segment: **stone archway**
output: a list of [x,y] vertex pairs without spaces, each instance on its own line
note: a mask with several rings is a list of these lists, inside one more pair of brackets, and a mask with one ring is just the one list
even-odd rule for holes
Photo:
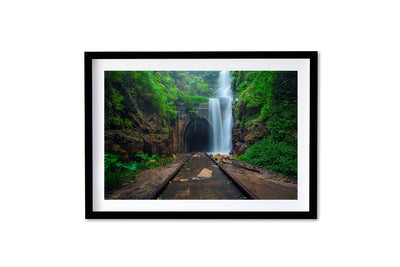
[[[190,141],[191,132],[191,127],[194,127],[194,124],[189,127],[189,124],[193,123],[196,121],[204,120],[206,121],[200,122],[200,126],[207,122],[209,126],[211,123],[209,122],[208,113],[208,107],[195,108],[196,113],[195,117],[191,116],[184,106],[177,106],[178,114],[176,119],[174,123],[174,127],[172,132],[173,138],[172,151],[175,153],[183,153],[187,152],[186,146],[189,142],[189,147],[193,142]],[[209,133],[207,133],[207,137],[209,138]]]
[[210,138],[211,126],[209,122],[206,118],[202,117],[198,117],[191,119],[185,130],[184,135],[184,148],[185,152],[189,152],[198,151],[205,152],[209,151],[211,139]]

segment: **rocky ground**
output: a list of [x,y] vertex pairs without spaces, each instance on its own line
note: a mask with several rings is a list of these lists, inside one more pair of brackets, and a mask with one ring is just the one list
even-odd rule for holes
[[297,199],[297,180],[269,170],[236,160],[232,156],[217,154],[210,155],[219,166],[220,166],[231,176],[238,180],[242,184],[254,195],[259,199]]

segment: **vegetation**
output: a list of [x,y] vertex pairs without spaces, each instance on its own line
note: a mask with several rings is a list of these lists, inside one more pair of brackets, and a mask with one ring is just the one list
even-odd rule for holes
[[261,140],[257,142],[248,149],[245,154],[239,157],[240,160],[251,163],[255,165],[262,166],[274,171],[280,172],[293,177],[297,177],[297,150],[295,146],[292,146],[285,142],[276,142],[270,137]]
[[[204,105],[208,103],[208,98],[214,95],[219,72],[205,71],[207,72],[171,71],[105,71],[105,130],[134,130],[135,126],[132,116],[136,116],[140,118],[146,117],[151,120],[156,119],[159,123],[154,124],[158,127],[157,132],[152,132],[158,139],[162,132],[168,134],[172,122],[177,116],[177,106],[184,105],[188,110],[190,115],[195,115],[194,109],[198,106]],[[133,158],[137,160],[126,163],[121,161],[115,150],[115,153],[105,153],[105,190],[109,191],[119,187],[125,181],[131,179],[135,179],[140,171],[149,168],[157,166],[161,164],[166,165],[171,159],[165,158],[161,158],[155,153],[150,156],[144,153],[136,154]],[[139,141],[140,135],[136,132],[136,141]]]
[[[217,86],[218,72],[212,71],[105,71],[105,129],[131,131],[136,133],[136,141],[149,133],[140,133],[134,131],[138,122],[134,118],[145,118],[149,121],[156,120],[156,132],[150,133],[158,139],[161,135],[168,136],[170,128],[177,115],[179,106],[185,106],[191,116],[195,116],[195,107],[206,106],[209,98],[214,95]],[[260,124],[266,126],[268,132],[263,139],[246,145],[250,148],[238,159],[295,177],[297,176],[297,72],[291,71],[231,71],[231,82],[235,99],[233,107],[235,116],[235,126],[251,131]],[[113,153],[105,153],[105,190],[109,191],[119,187],[128,180],[135,179],[140,171],[163,164],[165,166],[170,159],[160,156],[155,153],[151,155],[140,153],[133,156],[134,161],[122,162],[116,152],[118,146]]]
[[168,71],[105,71],[105,129],[114,129],[127,130],[132,129],[133,126],[128,113],[133,113],[141,115],[146,112],[154,113],[161,119],[164,128],[168,128],[171,122],[177,115],[177,105],[182,104],[191,112],[197,106],[208,103],[208,98],[214,94],[218,76],[218,72],[194,72],[182,71],[178,72]]
[[297,72],[291,71],[236,71],[231,73],[233,91],[237,99],[234,109],[237,119],[237,127],[250,128],[257,122],[267,126],[269,133],[264,139],[258,141],[252,145],[248,144],[251,147],[238,159],[295,177],[297,176]]
[[[151,156],[145,153],[135,154],[136,158],[140,160],[132,162],[132,161],[128,163],[118,162],[119,156],[114,154],[109,153],[105,153],[105,162],[104,166],[105,176],[105,192],[111,191],[121,186],[124,181],[130,180],[134,180],[137,176],[139,172],[145,169],[152,168],[161,165],[165,166],[169,163],[173,163],[171,158],[161,158],[155,153]],[[117,153],[117,147],[115,151]]]

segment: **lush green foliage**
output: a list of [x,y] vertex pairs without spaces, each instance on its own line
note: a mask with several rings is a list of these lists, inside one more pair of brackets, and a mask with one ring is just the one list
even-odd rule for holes
[[158,72],[146,71],[136,72],[114,71],[106,71],[105,76],[105,125],[107,129],[111,128],[120,129],[128,129],[133,126],[122,122],[129,121],[129,112],[132,112],[141,114],[140,106],[153,111],[157,114],[166,122],[176,117],[177,113],[175,106],[175,101],[177,98],[177,89],[173,86],[174,80],[165,72]]
[[212,71],[183,71],[179,72],[172,72],[172,76],[175,80],[175,84],[181,90],[178,94],[178,102],[183,104],[192,116],[195,113],[194,109],[199,106],[204,106],[208,104],[208,99],[215,94],[215,90],[218,77],[218,72]]
[[132,128],[132,124],[130,120],[126,117],[122,118],[120,114],[124,111],[124,107],[123,102],[125,98],[111,83],[104,94],[106,94],[105,101],[105,126],[111,126],[122,129],[128,129]]
[[245,154],[241,155],[239,158],[240,160],[251,163],[255,165],[262,166],[274,171],[280,172],[293,177],[297,177],[297,150],[296,146],[292,146],[285,142],[275,142],[272,137],[269,137],[264,139],[257,142],[248,149]]
[[232,86],[237,102],[234,108],[237,119],[237,127],[249,128],[256,121],[266,125],[270,133],[267,138],[254,144],[241,158],[243,160],[253,164],[269,168],[289,175],[296,176],[297,170],[297,72],[291,71],[236,71],[231,73],[232,77]]
[[117,162],[119,156],[110,153],[106,153],[105,156],[104,166],[105,180],[105,191],[109,191],[114,189],[120,187],[124,180],[130,177],[132,179],[136,178],[138,171],[137,165],[133,162],[125,163]]
[[142,115],[145,113],[153,113],[157,114],[163,123],[163,127],[167,128],[170,123],[177,115],[177,105],[181,104],[185,105],[188,110],[192,110],[197,106],[207,103],[209,97],[213,95],[215,91],[215,85],[218,77],[218,72],[193,72],[181,71],[177,72],[167,71],[105,71],[105,125],[106,129],[119,129],[128,130],[133,127],[130,117],[130,113]]
[[214,90],[218,77],[218,72],[203,71],[201,72],[180,71],[178,72],[172,72],[171,76],[175,81],[176,86],[183,92],[188,95],[193,96],[197,96],[210,97],[214,94]]
[[[138,161],[132,161],[128,163],[118,162],[119,156],[114,154],[109,153],[105,153],[104,169],[105,173],[105,188],[106,192],[113,190],[121,186],[123,182],[130,179],[132,180],[136,178],[139,172],[145,169],[152,168],[161,165],[165,166],[169,163],[173,163],[171,158],[160,158],[155,152],[151,157],[146,153],[135,154],[135,157],[138,158]],[[118,150],[116,148],[115,152]]]

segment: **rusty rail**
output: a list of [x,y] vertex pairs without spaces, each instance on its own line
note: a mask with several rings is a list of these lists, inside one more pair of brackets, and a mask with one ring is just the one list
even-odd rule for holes
[[206,153],[205,154],[224,172],[224,174],[228,176],[229,180],[230,178],[234,184],[243,192],[246,197],[253,199],[260,199],[253,193],[244,185],[237,179],[231,175],[230,174],[227,170],[215,161],[211,156]]
[[181,169],[188,159],[192,157],[194,153],[193,151],[182,163],[181,163],[173,173],[169,175],[167,179],[157,187],[155,191],[152,191],[154,192],[150,194],[149,199],[156,199],[156,198],[165,188],[168,184],[177,174]]

